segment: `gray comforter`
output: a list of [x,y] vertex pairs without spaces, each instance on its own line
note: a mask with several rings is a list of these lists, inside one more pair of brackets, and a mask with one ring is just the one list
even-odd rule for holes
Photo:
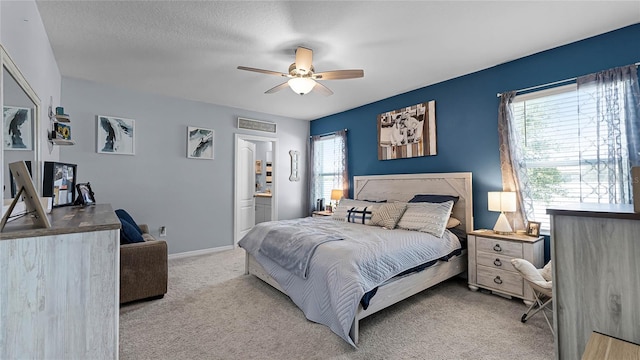
[[312,256],[318,246],[326,242],[340,240],[344,238],[340,235],[325,231],[290,225],[279,224],[274,226],[266,235],[261,244],[259,251],[266,256],[294,274],[306,280],[309,263]]
[[[400,230],[387,230],[380,227],[349,223],[323,218],[312,218],[308,218],[262,223],[258,224],[240,240],[239,245],[252,255],[279,284],[286,293],[303,312],[308,319],[328,326],[331,330],[353,346],[356,346],[349,337],[350,328],[355,316],[360,300],[364,294],[401,272],[426,262],[440,258],[461,247],[459,240],[447,230],[441,239],[423,232]],[[272,228],[283,225],[294,226],[321,232],[332,232],[345,240],[326,242],[318,246],[310,260],[306,280],[287,270],[259,251],[262,242]]]

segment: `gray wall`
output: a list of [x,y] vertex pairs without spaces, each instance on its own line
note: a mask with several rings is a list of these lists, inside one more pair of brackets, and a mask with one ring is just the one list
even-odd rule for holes
[[[57,160],[59,155],[58,147],[49,146],[47,138],[47,131],[50,126],[48,115],[48,108],[51,103],[54,107],[59,106],[61,86],[61,76],[35,1],[26,0],[24,1],[0,1],[0,42],[38,96],[41,102],[37,137],[39,144],[41,161]],[[15,157],[4,162],[4,153],[2,163],[16,160],[19,151],[7,151]],[[9,172],[6,166],[4,172]],[[39,163],[40,169],[43,163]],[[41,187],[40,182],[36,186]]]
[[[62,81],[62,102],[71,119],[71,133],[76,145],[60,148],[60,161],[78,164],[78,181],[83,182],[90,181],[98,202],[111,203],[114,209],[123,208],[130,212],[137,222],[148,224],[153,234],[158,237],[159,226],[166,226],[169,250],[172,254],[233,245],[233,206],[235,133],[276,137],[278,144],[274,157],[278,204],[278,219],[300,218],[306,214],[306,170],[300,182],[288,181],[290,163],[288,150],[298,150],[305,160],[310,123],[305,121],[252,112],[239,109],[126,90],[108,85],[64,77]],[[135,156],[101,154],[96,153],[96,115],[111,115],[135,120]],[[198,126],[214,129],[214,160],[187,159],[186,154],[186,126]],[[237,129],[237,116],[278,123],[276,134]],[[306,169],[306,159],[300,167]]]

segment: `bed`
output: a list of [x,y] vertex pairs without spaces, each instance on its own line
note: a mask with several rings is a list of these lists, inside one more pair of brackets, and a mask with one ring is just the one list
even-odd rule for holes
[[[261,238],[275,226],[309,228],[316,223],[329,234],[334,231],[351,240],[355,232],[374,237],[388,236],[382,232],[403,238],[408,245],[419,232],[403,230],[382,230],[374,226],[355,224],[347,224],[331,219],[306,218],[258,224],[239,243],[246,251],[246,273],[254,275],[290,297],[303,311],[309,320],[327,325],[335,333],[354,346],[358,343],[359,321],[368,316],[454,276],[465,273],[467,268],[467,254],[465,249],[459,250],[446,261],[431,261],[432,265],[421,271],[413,272],[393,272],[398,269],[385,270],[388,264],[379,267],[384,269],[379,276],[394,275],[387,278],[373,277],[369,282],[360,280],[344,284],[336,279],[343,266],[351,262],[342,259],[342,253],[335,252],[337,247],[345,246],[346,242],[330,241],[318,246],[309,262],[309,278],[305,278],[291,270],[287,270],[258,251],[254,238]],[[406,202],[418,194],[453,195],[459,197],[450,214],[461,222],[456,228],[464,233],[473,230],[472,178],[470,172],[458,173],[382,175],[354,177],[354,199],[369,200],[384,200],[388,203]],[[317,263],[321,261],[327,262],[336,259],[335,263],[325,269]],[[376,291],[366,305],[363,301],[364,294],[370,295],[370,290]],[[442,252],[448,248],[447,236],[442,236]]]

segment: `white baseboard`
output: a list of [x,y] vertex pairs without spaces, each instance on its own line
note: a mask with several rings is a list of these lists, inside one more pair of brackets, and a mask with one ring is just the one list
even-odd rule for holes
[[234,249],[234,245],[228,245],[224,246],[206,249],[191,251],[179,253],[171,254],[167,255],[169,260],[194,256],[209,254]]

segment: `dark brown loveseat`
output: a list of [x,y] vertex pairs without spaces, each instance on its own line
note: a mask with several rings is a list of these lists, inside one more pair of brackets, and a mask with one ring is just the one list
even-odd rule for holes
[[131,302],[136,300],[162,298],[167,291],[168,267],[167,261],[168,255],[167,243],[162,240],[156,240],[153,236],[149,234],[149,227],[143,224],[139,226],[143,233],[144,242],[126,244],[120,245],[120,304]]

